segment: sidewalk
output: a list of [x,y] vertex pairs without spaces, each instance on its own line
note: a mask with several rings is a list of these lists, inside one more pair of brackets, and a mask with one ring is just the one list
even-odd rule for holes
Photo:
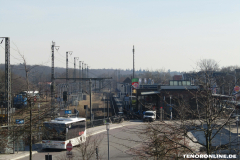
[[[0,160],[16,160],[26,157],[30,155],[30,152],[28,151],[19,151],[18,154],[15,150],[15,154],[0,154]],[[32,151],[32,155],[38,153],[37,151]]]
[[[16,150],[15,153],[16,154],[0,154],[0,160],[17,160],[26,157],[30,155],[29,148],[29,146],[26,146],[25,149],[27,151],[19,151],[18,154]],[[106,131],[106,126],[104,125],[100,126],[87,129],[87,136],[92,135],[93,135]],[[110,130],[113,129],[122,127],[130,125],[136,124],[136,122],[142,123],[141,121],[135,120],[133,121],[124,121],[123,123],[115,124],[110,124]],[[33,144],[32,155],[36,154],[37,153],[41,150],[41,143],[37,143],[39,144]]]

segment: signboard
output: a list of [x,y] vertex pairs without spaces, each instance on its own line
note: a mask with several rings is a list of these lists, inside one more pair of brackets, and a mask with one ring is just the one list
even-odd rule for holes
[[136,89],[140,88],[139,87],[139,79],[137,78],[133,78],[132,81],[132,87]]
[[70,110],[65,110],[65,114],[72,114],[72,111]]
[[71,142],[70,142],[66,145],[66,149],[70,152],[72,149],[73,148]]
[[16,119],[16,124],[24,124],[24,119]]

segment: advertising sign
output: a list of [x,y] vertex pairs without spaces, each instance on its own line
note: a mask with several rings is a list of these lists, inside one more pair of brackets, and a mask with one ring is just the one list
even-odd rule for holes
[[137,78],[133,78],[132,81],[132,87],[136,89],[140,88],[139,87],[139,79]]

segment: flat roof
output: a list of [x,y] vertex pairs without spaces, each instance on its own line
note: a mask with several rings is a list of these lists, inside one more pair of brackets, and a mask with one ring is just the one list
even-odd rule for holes
[[192,89],[199,89],[199,86],[161,86],[161,89],[170,90],[175,90],[173,89],[180,90],[180,89],[184,90],[189,89],[187,90]]
[[43,122],[45,123],[49,123],[64,124],[68,124],[80,121],[86,121],[86,118],[71,117],[69,118],[61,117],[57,117],[59,118],[55,118],[54,120]]
[[222,97],[231,98],[232,96],[225,95],[219,94],[212,94],[212,96]]
[[153,91],[149,92],[141,92],[141,95],[147,95],[156,94],[160,94],[160,92],[158,91]]

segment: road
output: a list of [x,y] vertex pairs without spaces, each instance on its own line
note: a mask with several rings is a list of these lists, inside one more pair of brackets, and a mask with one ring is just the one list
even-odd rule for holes
[[[134,158],[134,155],[130,153],[130,148],[133,147],[137,146],[141,141],[137,134],[139,130],[141,130],[144,125],[139,125],[144,123],[140,122],[135,122],[130,124],[129,122],[124,122],[125,126],[121,126],[120,128],[111,129],[109,132],[110,150],[110,159],[118,160],[119,159],[129,160]],[[99,157],[101,157],[101,159],[107,159],[108,153],[108,148],[106,126],[101,126],[102,129],[99,131],[104,131],[95,135],[92,137],[97,138],[101,137],[102,141],[98,147],[99,149]],[[66,158],[66,150],[50,150],[46,151],[42,151],[37,153],[33,155],[33,160],[45,160],[45,155],[48,155],[48,153],[53,156],[53,160],[65,160]],[[79,148],[78,147],[74,147],[73,149],[73,153],[75,157],[72,159],[81,159],[80,154]],[[29,156],[21,159],[19,160],[29,160]],[[94,159],[96,159],[95,152],[93,158]],[[112,126],[117,127],[117,124]]]

